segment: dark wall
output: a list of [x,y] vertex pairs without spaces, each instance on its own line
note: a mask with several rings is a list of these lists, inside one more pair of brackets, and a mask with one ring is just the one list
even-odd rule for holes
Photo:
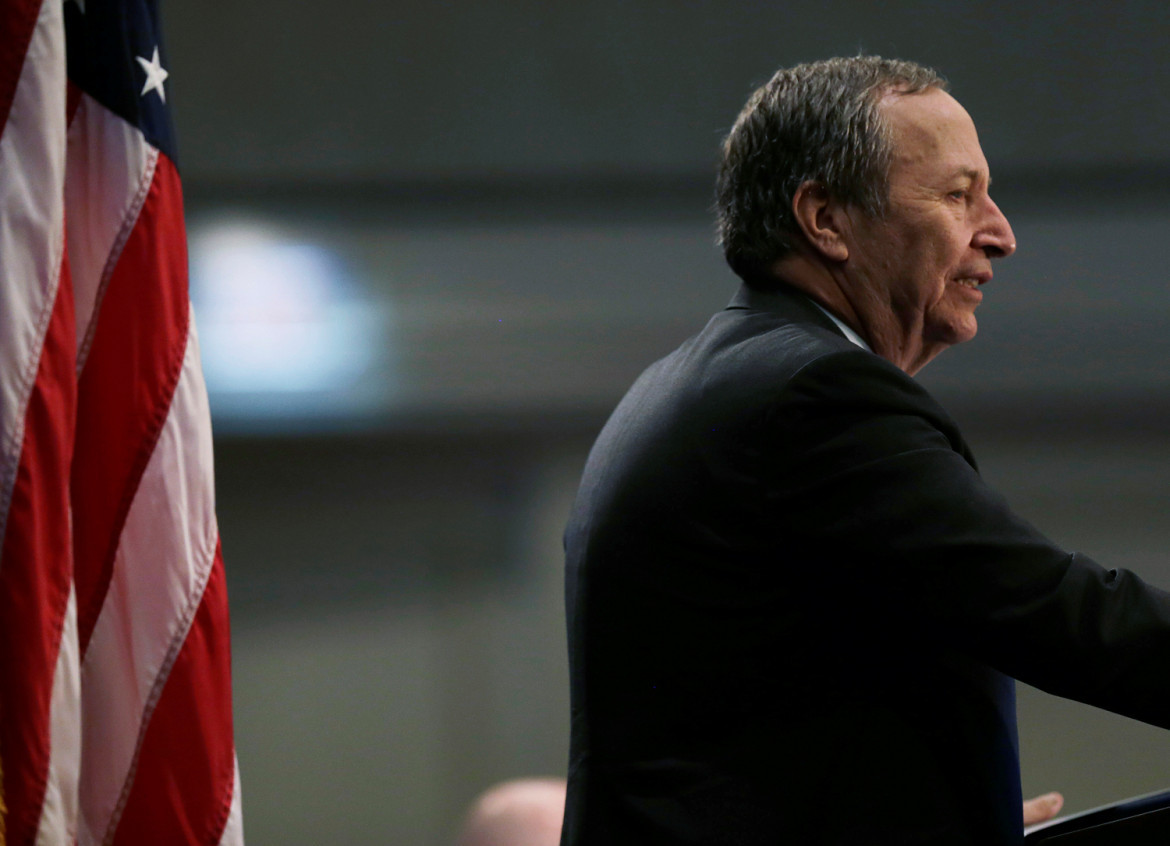
[[172,78],[187,177],[198,180],[390,180],[477,175],[709,172],[719,139],[749,92],[781,65],[860,51],[909,58],[938,67],[977,120],[993,169],[1114,165],[1170,165],[1170,63],[1164,59],[1170,32],[1170,6],[1158,0],[1067,2],[870,2],[846,0],[810,3],[649,0],[603,0],[586,4],[510,0],[404,3],[352,0],[324,3],[216,2],[168,4]]
[[[368,437],[221,439],[217,447],[220,521],[233,604],[236,726],[249,839],[275,843],[447,843],[465,804],[490,781],[523,774],[564,772],[568,722],[559,538],[591,433],[636,372],[693,332],[736,286],[714,247],[707,205],[717,144],[750,91],[783,64],[862,51],[914,59],[941,69],[975,119],[1021,249],[988,286],[977,340],[931,364],[922,379],[957,414],[993,483],[1055,540],[1166,584],[1170,389],[1170,296],[1162,253],[1170,237],[1170,60],[1170,5],[1163,2],[795,2],[454,0],[412,4],[349,0],[321,3],[210,0],[166,4],[169,80],[193,232],[225,211],[251,214],[294,240],[336,249],[375,304],[386,306],[401,393]],[[1168,784],[1170,734],[1025,689],[1020,701],[1025,789],[1065,789],[1073,810]],[[403,427],[392,418],[405,407],[419,413]]]

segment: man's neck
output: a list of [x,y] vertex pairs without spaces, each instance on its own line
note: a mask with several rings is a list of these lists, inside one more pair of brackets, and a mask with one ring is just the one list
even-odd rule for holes
[[921,342],[921,333],[902,331],[890,304],[879,301],[872,291],[861,285],[854,284],[839,268],[831,267],[804,252],[796,251],[775,262],[771,270],[776,279],[805,294],[823,309],[857,334],[874,353],[889,361],[910,375],[914,375],[943,349],[927,349]]

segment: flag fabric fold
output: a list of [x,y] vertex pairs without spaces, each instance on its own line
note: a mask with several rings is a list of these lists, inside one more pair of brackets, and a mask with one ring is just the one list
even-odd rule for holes
[[147,0],[0,0],[0,818],[1,844],[242,844],[239,777],[232,732],[229,631],[226,591],[214,504],[210,419],[189,298],[183,201],[167,99],[169,74],[155,3]]

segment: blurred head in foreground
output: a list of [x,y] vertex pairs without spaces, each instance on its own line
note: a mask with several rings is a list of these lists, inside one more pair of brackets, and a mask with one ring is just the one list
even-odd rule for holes
[[480,796],[472,806],[457,841],[457,846],[558,846],[560,839],[564,810],[566,787],[563,779],[545,778],[532,778],[505,782],[491,788]]

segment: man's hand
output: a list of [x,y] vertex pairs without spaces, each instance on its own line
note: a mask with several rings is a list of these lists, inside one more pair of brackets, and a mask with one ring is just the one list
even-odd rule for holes
[[1062,795],[1057,792],[1052,792],[1023,802],[1023,825],[1028,826],[1047,821],[1055,816],[1061,810],[1064,800]]

